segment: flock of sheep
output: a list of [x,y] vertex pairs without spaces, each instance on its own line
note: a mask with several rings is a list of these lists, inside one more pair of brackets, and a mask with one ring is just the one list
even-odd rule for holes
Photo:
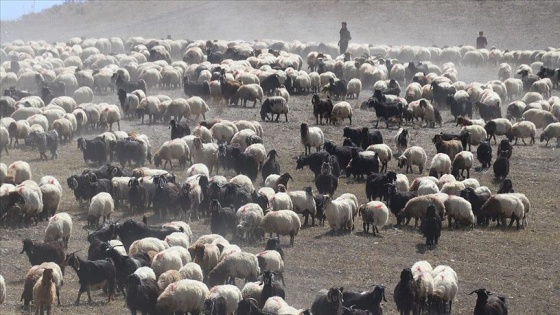
[[[50,312],[64,282],[65,267],[70,266],[79,277],[78,305],[82,293],[103,289],[111,302],[119,291],[133,314],[207,313],[212,314],[382,314],[385,287],[377,286],[369,292],[355,293],[335,287],[320,292],[309,309],[295,309],[284,300],[284,258],[279,239],[270,238],[264,251],[253,255],[235,244],[259,242],[265,234],[290,237],[291,250],[297,251],[296,237],[303,226],[328,223],[331,233],[353,232],[356,215],[361,217],[364,233],[379,234],[393,213],[399,227],[414,218],[430,249],[437,245],[445,216],[450,228],[483,226],[491,223],[527,226],[531,203],[524,194],[513,191],[509,160],[518,139],[534,144],[538,129],[543,129],[539,141],[560,140],[560,97],[551,95],[559,82],[560,50],[513,51],[487,50],[466,46],[445,48],[351,44],[348,53],[339,57],[337,45],[278,41],[249,42],[162,40],[133,37],[125,41],[116,37],[108,39],[71,39],[66,43],[49,44],[43,41],[5,43],[0,50],[0,85],[5,94],[0,100],[0,156],[16,154],[25,145],[39,151],[39,159],[68,159],[57,151],[75,140],[85,162],[98,165],[65,179],[81,209],[87,210],[87,225],[98,229],[88,236],[89,248],[86,259],[74,252],[65,254],[72,235],[73,215],[58,210],[62,199],[69,199],[55,175],[33,181],[32,162],[0,163],[0,221],[5,225],[36,224],[48,218],[44,241],[22,240],[32,268],[27,272],[22,298],[26,307],[32,300],[39,313]],[[392,296],[401,314],[450,313],[458,290],[459,276],[449,265],[433,268],[423,260],[404,270]],[[297,170],[307,166],[314,174],[315,188],[290,189],[291,174],[281,171],[278,149],[266,150],[267,122],[294,119],[289,107],[299,94],[311,100],[307,115],[316,117],[316,125],[300,124],[300,140],[306,154],[296,158]],[[449,110],[462,130],[457,134],[435,132],[433,140],[437,153],[429,164],[425,148],[410,145],[411,125],[433,128],[444,125],[440,111]],[[259,104],[261,121],[205,120],[211,109],[218,111],[221,105],[246,107],[247,101]],[[143,121],[147,114],[149,124],[169,124],[171,136],[155,151],[150,142],[162,142],[134,131],[121,131],[121,120]],[[357,112],[377,118],[376,128],[339,128],[345,143],[339,144],[325,138],[323,117],[329,125],[351,122]],[[505,299],[478,288],[474,314],[508,314]],[[498,66],[498,79],[484,83],[460,81],[459,66]],[[115,223],[110,217],[117,208],[139,213],[151,210],[166,223],[155,227],[131,220]],[[484,169],[491,166],[502,187],[495,193],[470,176],[478,159]],[[360,202],[354,193],[336,193],[341,176],[364,181],[368,202]],[[188,223],[206,217],[212,233],[195,239]],[[379,119],[398,130],[392,142],[384,138],[378,129]],[[410,183],[407,175],[387,169],[393,158],[406,173],[422,173]],[[354,107],[350,100],[358,98],[363,89],[375,91],[369,100]],[[93,102],[103,94],[114,95],[115,104]],[[170,98],[165,90],[182,89],[186,98]],[[0,303],[4,302],[6,283],[0,275]],[[490,141],[501,135],[495,160]],[[242,290],[235,286],[235,278],[246,279]],[[183,177],[172,173],[190,164]],[[256,189],[259,172],[264,183]]]

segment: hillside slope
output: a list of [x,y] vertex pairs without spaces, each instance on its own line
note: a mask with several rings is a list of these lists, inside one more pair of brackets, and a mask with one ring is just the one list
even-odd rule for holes
[[445,1],[389,1],[385,2],[305,1],[269,1],[223,1],[207,2],[185,1],[98,1],[89,1],[82,3],[60,5],[36,14],[26,15],[17,21],[1,22],[1,43],[17,39],[30,40],[64,41],[72,37],[107,37],[114,36],[127,37],[135,35],[160,39],[170,34],[173,38],[200,39],[243,39],[248,40],[268,38],[288,40],[315,41],[336,41],[341,20],[347,21],[355,42],[379,44],[439,45],[473,44],[479,30],[484,30],[491,46],[514,49],[536,49],[558,44],[560,34],[557,19],[560,14],[560,1]]

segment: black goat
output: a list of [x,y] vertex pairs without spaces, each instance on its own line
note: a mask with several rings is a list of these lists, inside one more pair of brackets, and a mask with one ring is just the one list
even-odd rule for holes
[[401,271],[400,280],[395,287],[393,297],[398,310],[401,315],[410,315],[411,312],[415,314],[417,309],[416,300],[417,290],[415,282],[410,268],[406,268]]
[[494,105],[488,105],[477,101],[475,104],[477,109],[479,110],[479,114],[482,119],[486,121],[489,121],[496,118],[501,118],[501,111],[499,102],[498,102]]
[[152,237],[164,240],[166,236],[174,232],[177,232],[177,229],[173,228],[165,227],[153,227],[147,226],[143,223],[139,223],[129,219],[122,223],[116,226],[115,233],[123,243],[124,247],[128,250],[130,246],[134,241],[147,237]]
[[452,94],[453,96],[456,92],[456,88],[452,85],[447,85],[443,86],[439,83],[435,81],[431,83],[433,94],[433,101],[434,105],[439,106],[442,106],[446,104],[446,100],[448,95]]
[[311,309],[312,314],[331,315],[339,315],[342,313],[343,301],[343,287],[339,288],[330,288],[326,294],[317,296],[312,304]]
[[361,130],[361,147],[365,150],[366,150],[368,146],[376,144],[382,144],[383,142],[383,138],[381,132],[377,130],[370,132],[368,128],[364,126]]
[[327,162],[323,162],[321,173],[315,178],[315,184],[319,194],[328,194],[332,197],[338,186],[338,178],[332,174],[332,171],[330,166]]
[[235,238],[237,223],[237,218],[234,210],[230,208],[223,208],[218,200],[214,199],[210,201],[210,208],[211,212],[210,225],[211,232],[214,234],[218,234],[224,237],[230,232]]
[[486,225],[489,223],[486,216],[481,215],[481,207],[487,200],[491,196],[488,193],[484,194],[479,194],[475,193],[475,189],[471,188],[472,187],[468,187],[460,192],[460,196],[471,203],[473,214],[476,216],[478,225]]
[[82,150],[84,162],[87,164],[88,160],[96,163],[99,165],[103,164],[107,161],[106,148],[106,143],[104,138],[100,137],[96,137],[96,138],[89,140],[82,138],[77,139],[78,149]]
[[264,181],[269,175],[274,174],[280,174],[281,171],[279,162],[276,158],[278,157],[276,150],[270,150],[267,155],[267,159],[264,162],[261,169],[261,173],[263,180]]
[[512,181],[509,179],[505,179],[502,184],[502,185],[498,191],[497,194],[510,193],[514,193]]
[[220,165],[226,173],[229,169],[234,169],[234,159],[232,155],[233,148],[237,147],[238,148],[239,148],[239,144],[235,143],[230,144],[222,143],[218,145],[218,164],[216,170],[217,172]]
[[486,141],[480,144],[477,149],[477,157],[478,161],[482,164],[482,168],[489,168],[491,163],[492,157],[492,149],[490,143]]
[[128,196],[130,207],[132,212],[139,211],[143,213],[147,205],[149,196],[147,190],[145,186],[141,184],[137,178],[130,179],[128,184],[129,188]]
[[451,113],[456,121],[459,116],[467,116],[472,119],[472,102],[468,98],[460,99],[458,102],[455,98],[453,94],[448,94],[445,101],[450,108]]
[[[309,166],[310,169],[314,174],[316,178],[321,172],[321,167],[323,163],[330,157],[329,153],[324,151],[319,151],[321,152],[312,153],[308,155],[303,155],[296,158],[296,170],[302,169],[306,166]],[[278,174],[280,173],[275,173]]]
[[511,158],[513,149],[513,147],[509,142],[508,140],[504,139],[503,139],[498,146],[497,151],[497,156],[501,156],[502,154],[502,152],[506,152],[506,155],[505,155],[508,159]]
[[116,268],[109,260],[103,260],[91,261],[82,259],[74,253],[67,254],[63,264],[65,266],[70,265],[75,271],[78,276],[80,286],[77,298],[75,304],[79,306],[80,298],[83,292],[87,292],[88,297],[88,301],[91,305],[92,300],[90,290],[92,288],[100,288],[100,285],[103,285],[104,290],[108,295],[108,302],[115,299],[114,298],[116,283]]
[[62,272],[64,269],[62,266],[65,257],[64,250],[64,244],[58,241],[42,243],[36,243],[31,240],[27,238],[23,240],[23,246],[22,250],[20,254],[23,254],[25,252],[32,266],[40,265],[44,262],[53,262],[61,266]]
[[145,162],[143,153],[144,151],[143,147],[141,143],[135,140],[118,140],[112,147],[114,147],[115,157],[119,162],[124,169],[127,163],[130,165],[134,162],[136,166],[143,166]]
[[[264,307],[265,302],[271,297],[278,296],[285,300],[285,292],[283,288],[279,284],[274,282],[274,276],[273,271],[267,270],[263,272],[262,280],[262,284],[264,284],[262,289],[259,303],[259,307]],[[259,263],[260,266],[260,260]],[[282,279],[283,281],[283,276]]]
[[374,289],[365,293],[358,293],[347,291],[343,292],[343,306],[348,307],[354,307],[358,309],[370,311],[374,315],[382,315],[383,313],[380,303],[383,301],[387,302],[385,295],[385,286],[376,285]]
[[179,122],[178,123],[174,120],[170,120],[171,136],[171,140],[178,138],[181,138],[185,136],[190,135],[191,132],[189,127],[186,122],[187,121]]
[[156,314],[156,304],[159,293],[159,289],[156,281],[148,278],[142,280],[138,275],[132,274],[126,279],[124,286],[127,293],[126,298],[126,303],[132,314],[136,314],[137,311],[141,311],[144,314]]
[[369,201],[376,200],[378,197],[380,200],[387,199],[387,189],[384,185],[394,183],[396,180],[396,174],[394,171],[390,171],[385,174],[381,174],[376,172],[368,175],[366,179],[366,186],[365,184],[366,195]]
[[[379,173],[379,163],[378,154],[373,152],[367,151],[368,155],[363,155],[359,153],[356,149],[352,149],[352,157],[348,164],[346,168],[346,177],[350,177],[351,174],[357,179],[363,179],[363,176],[373,172],[374,173]],[[369,153],[373,153],[373,155],[369,155]]]
[[426,247],[429,249],[433,249],[434,246],[438,244],[438,241],[441,234],[442,220],[438,214],[436,213],[436,209],[434,205],[429,205],[426,210],[426,214],[422,221],[421,231],[423,235],[426,239]]
[[415,197],[417,197],[417,193],[415,191],[411,191],[401,192],[397,191],[396,185],[392,183],[384,185],[385,194],[385,198],[389,207],[390,211],[394,214],[398,225],[402,225],[404,218],[399,215],[400,212],[405,206],[408,201]]
[[46,154],[47,150],[51,152],[51,160],[59,157],[57,151],[59,142],[58,141],[58,134],[56,130],[51,130],[46,132],[36,131],[30,132],[25,141],[27,144],[38,148],[40,155],[40,160],[49,160]]
[[509,158],[507,157],[508,151],[502,151],[501,154],[496,160],[493,165],[493,169],[495,178],[498,179],[504,179],[508,176],[509,172],[510,166]]
[[362,153],[363,149],[359,148],[344,146],[339,146],[335,145],[332,141],[327,140],[324,144],[324,148],[328,153],[337,157],[339,165],[346,167],[352,158],[352,151],[355,150]]
[[237,175],[243,174],[249,177],[252,181],[256,180],[258,174],[258,170],[259,166],[256,157],[249,153],[241,152],[240,148],[236,147],[232,149],[233,167]]
[[319,95],[315,94],[312,96],[313,114],[316,119],[316,124],[323,124],[322,120],[325,118],[328,125],[329,123],[329,119],[333,108],[333,104],[330,98],[322,100],[320,99]]
[[284,259],[284,255],[282,247],[280,245],[280,239],[277,237],[273,237],[268,239],[266,245],[265,250],[274,250],[278,251],[282,259]]
[[343,128],[343,137],[346,138],[350,139],[356,146],[360,145],[362,141],[362,131],[360,128],[356,128],[348,127],[348,126]]
[[329,80],[329,84],[327,89],[329,93],[329,95],[333,96],[336,99],[341,98],[344,100],[347,94],[347,83],[345,79],[335,80],[334,78],[330,78]]
[[184,76],[183,81],[183,86],[184,94],[189,97],[194,96],[205,96],[210,95],[210,90],[209,83],[205,81],[205,82],[200,83],[194,82],[190,82],[189,78]]
[[206,298],[203,308],[204,308],[204,314],[207,315],[227,315],[227,303],[226,299],[222,296],[217,295],[219,296],[210,297]]
[[147,92],[146,87],[146,83],[145,81],[141,79],[137,81],[131,81],[129,82],[124,80],[122,76],[119,72],[115,72],[111,78],[112,82],[114,82],[117,89],[117,90],[121,89],[128,93],[130,93],[136,90],[141,90],[145,93]]
[[386,123],[386,127],[389,128],[389,118],[393,117],[397,119],[399,123],[399,128],[401,124],[403,116],[403,105],[401,102],[391,103],[386,103],[386,99],[384,95],[382,95],[380,90],[376,90],[373,97],[368,100],[368,107],[373,107],[376,112],[376,116],[377,120],[375,128],[377,128],[380,119],[383,118]]
[[12,98],[16,101],[18,101],[25,97],[31,96],[32,94],[28,92],[18,90],[14,87],[10,87],[10,88],[4,90],[4,96],[8,96]]
[[132,256],[123,256],[111,246],[106,249],[106,256],[111,259],[116,269],[116,282],[117,286],[122,293],[126,296],[124,289],[124,285],[127,278],[132,274],[139,268],[145,266],[150,266],[151,264],[149,257],[146,253],[138,253]]
[[281,86],[281,84],[279,80],[279,76],[276,74],[272,74],[267,77],[260,82],[260,86],[262,87],[264,93],[268,94],[266,95],[271,95],[274,91],[277,88]]
[[477,294],[477,299],[473,314],[474,315],[508,315],[508,308],[506,302],[506,298],[501,296],[493,296],[491,292],[485,289],[478,289],[473,291],[468,295]]

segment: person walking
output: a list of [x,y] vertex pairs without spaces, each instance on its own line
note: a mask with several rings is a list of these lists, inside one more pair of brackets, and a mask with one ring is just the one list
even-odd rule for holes
[[346,22],[342,22],[342,27],[340,30],[340,39],[338,43],[338,44],[340,50],[340,54],[343,55],[346,51],[348,47],[348,41],[352,39],[349,31],[347,28],[347,24]]
[[486,48],[486,47],[488,43],[486,37],[484,37],[483,31],[480,31],[478,36],[476,42],[477,49],[481,49]]

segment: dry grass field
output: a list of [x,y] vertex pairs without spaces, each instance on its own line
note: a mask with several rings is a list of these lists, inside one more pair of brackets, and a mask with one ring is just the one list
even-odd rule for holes
[[[397,314],[392,294],[401,270],[419,260],[428,260],[432,265],[445,264],[452,266],[459,276],[459,290],[453,314],[467,314],[472,311],[476,298],[467,294],[475,289],[483,287],[506,296],[511,314],[558,314],[560,309],[560,256],[559,239],[560,151],[553,140],[547,148],[540,144],[514,147],[510,175],[516,192],[524,192],[532,203],[528,227],[520,231],[476,227],[472,230],[448,230],[446,222],[437,249],[425,251],[424,241],[418,231],[410,227],[394,228],[395,218],[391,217],[379,236],[363,235],[361,218],[356,218],[354,232],[340,236],[327,236],[327,227],[316,226],[301,230],[292,248],[286,248],[286,299],[291,306],[309,308],[318,290],[338,285],[353,291],[367,290],[374,284],[386,285],[387,302],[382,304],[386,314]],[[544,22],[560,10],[557,2],[530,2],[458,2],[459,7],[478,6],[486,10],[483,19],[473,12],[455,17],[466,36],[458,36],[458,30],[445,31],[440,43],[438,31],[428,30],[435,43],[442,44],[474,39],[479,27],[468,22],[484,20],[483,28],[510,46],[519,41],[519,47],[535,49],[558,44],[559,27],[552,22]],[[215,17],[208,13],[208,21],[199,21],[207,31],[198,30],[183,36],[181,23],[160,19],[158,24],[163,30],[157,34],[135,30],[132,26],[115,22],[108,28],[100,15],[114,16],[116,12],[96,10],[94,4],[108,10],[109,2],[83,4],[88,16],[101,19],[89,21],[95,25],[86,34],[83,27],[77,30],[59,22],[49,34],[37,24],[17,32],[18,23],[2,24],[2,42],[18,38],[31,39],[65,40],[82,32],[88,36],[136,35],[161,37],[171,32],[175,37],[226,38],[281,37],[276,29],[256,35],[243,28],[236,37],[224,24],[224,37],[208,31],[214,20],[232,21],[233,17],[222,12]],[[59,148],[59,160],[40,162],[38,153],[23,147],[10,149],[10,154],[2,156],[1,161],[7,164],[20,159],[28,161],[33,168],[33,179],[38,180],[45,175],[55,175],[64,187],[63,199],[59,211],[70,212],[74,221],[74,229],[68,251],[82,250],[81,257],[86,255],[87,247],[84,211],[79,209],[71,190],[65,185],[67,176],[80,173],[86,166],[74,141]],[[299,140],[299,125],[305,121],[314,126],[311,108],[311,95],[291,97],[289,122],[262,123],[264,130],[263,141],[267,150],[276,149],[280,154],[282,171],[289,171],[294,178],[291,190],[314,185],[312,173],[307,169],[296,171],[294,158],[304,152]],[[42,240],[46,221],[34,226],[19,228],[0,228],[0,272],[6,279],[8,289],[6,301],[0,308],[0,314],[23,314],[19,300],[23,287],[23,279],[30,266],[26,256],[19,254],[23,237]],[[61,295],[62,305],[54,308],[54,314],[111,314],[128,313],[121,295],[107,306],[105,296],[93,292],[94,304],[88,306],[84,296],[80,306],[74,305],[78,289],[78,279],[75,272],[67,268]],[[449,111],[443,110],[444,127],[434,129],[410,124],[412,145],[420,145],[427,151],[428,163],[436,152],[430,138],[437,132],[457,132]],[[418,21],[416,14],[425,16],[438,15],[449,19],[454,9],[449,4],[438,2],[426,4],[429,8],[440,5],[444,8],[429,12],[417,11],[410,3],[382,2],[383,20],[388,22],[392,3],[403,12],[404,19]],[[260,120],[259,108],[237,108],[220,106],[217,99],[207,99],[211,110],[206,119]],[[137,120],[121,122],[121,130],[147,133],[155,150],[170,137],[167,125],[143,125]],[[459,68],[459,79],[466,82],[476,81],[483,82],[497,78],[497,68]],[[363,91],[358,100],[349,100],[354,108],[353,127],[372,126],[373,112],[359,110],[359,105],[371,95],[371,91]],[[347,192],[354,193],[362,204],[366,202],[364,183],[342,176],[336,195]],[[517,36],[504,24],[490,22],[502,8],[513,21],[520,21],[524,13],[530,16]],[[300,20],[303,12],[322,12],[309,9],[324,6],[333,35],[339,23],[332,4],[310,2],[297,15]],[[476,162],[477,169],[470,175],[496,192],[500,184],[493,182],[493,171],[480,171]],[[327,138],[341,144],[344,124],[334,126],[321,126]],[[389,43],[430,44],[434,42],[418,42],[418,36],[405,37],[404,26],[400,24],[397,28],[398,40]],[[197,3],[169,2],[163,7],[169,10],[201,10]],[[207,221],[197,221],[190,225],[196,237],[211,232]],[[379,125],[386,143],[395,149],[393,139],[396,129],[385,129],[384,124]],[[166,94],[173,98],[184,97],[182,90],[150,90],[148,94]],[[94,102],[118,103],[116,95],[96,95]],[[250,246],[242,246],[243,250],[256,253],[264,247],[264,241]],[[366,30],[371,15],[360,21],[354,16],[356,28]],[[266,16],[270,5],[256,3],[254,9]],[[240,18],[244,3],[225,2],[225,6],[238,9]],[[317,39],[307,34],[297,38],[303,40],[318,40],[327,36],[319,34]],[[126,210],[114,214],[115,219],[132,217]],[[541,32],[527,29],[537,25],[553,26]],[[50,12],[34,17],[42,23],[55,12]],[[72,21],[65,12],[75,7],[61,7],[61,16]],[[174,168],[179,180],[185,179],[184,170]],[[394,159],[389,164],[389,169],[401,172]],[[216,4],[204,3],[202,8],[216,8]],[[543,6],[548,8],[540,16],[535,13]],[[327,23],[316,17],[312,17],[320,26]],[[158,223],[149,211],[150,224]],[[121,3],[114,3],[121,11],[125,6]],[[282,238],[282,244],[287,246],[289,238]],[[376,8],[376,3],[359,3]],[[410,181],[420,174],[408,174]],[[347,18],[351,29],[353,24],[349,14]],[[289,2],[284,4],[292,8],[296,4]],[[288,20],[287,13],[277,13]],[[85,136],[92,138],[98,131]],[[147,3],[134,2],[143,7]],[[191,128],[197,123],[190,120]]]

